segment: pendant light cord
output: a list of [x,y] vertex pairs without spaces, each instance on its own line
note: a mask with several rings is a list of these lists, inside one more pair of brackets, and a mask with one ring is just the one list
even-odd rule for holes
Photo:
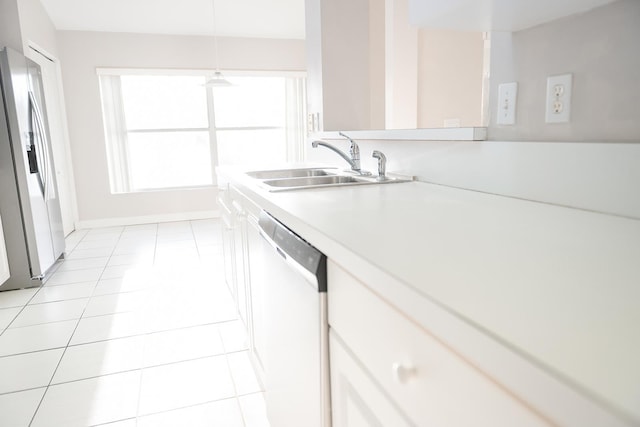
[[214,51],[215,71],[214,76],[205,83],[205,86],[212,87],[221,87],[232,86],[233,84],[224,78],[224,77],[220,71],[218,53],[218,42],[216,22],[215,0],[212,0],[213,24],[213,31]]
[[220,74],[219,70],[218,53],[218,46],[216,22],[215,1],[216,0],[212,0],[213,22],[213,26],[214,48],[214,55],[216,74]]

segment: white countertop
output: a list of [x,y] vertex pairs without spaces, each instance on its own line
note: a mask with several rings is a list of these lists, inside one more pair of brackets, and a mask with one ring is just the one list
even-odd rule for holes
[[[490,370],[500,370],[499,353],[484,346],[478,355],[474,354],[481,341],[498,343],[566,383],[632,419],[640,420],[640,223],[636,220],[418,182],[382,185],[357,186],[271,193],[255,186],[242,173],[223,172],[246,195],[338,263],[470,360]],[[469,328],[489,338],[470,339]]]

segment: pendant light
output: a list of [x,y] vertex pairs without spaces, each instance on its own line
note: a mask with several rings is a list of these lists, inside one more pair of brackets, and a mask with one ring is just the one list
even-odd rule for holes
[[215,0],[212,0],[213,28],[214,54],[214,58],[216,69],[213,77],[205,83],[205,86],[210,87],[225,87],[230,86],[233,84],[225,79],[223,75],[219,70],[218,53],[218,47],[216,27]]

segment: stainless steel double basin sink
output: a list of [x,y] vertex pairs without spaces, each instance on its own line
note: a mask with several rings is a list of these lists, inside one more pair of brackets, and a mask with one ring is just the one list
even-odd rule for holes
[[246,175],[259,181],[258,185],[270,191],[282,191],[323,187],[330,187],[354,185],[365,185],[394,183],[410,181],[411,177],[391,177],[387,176],[383,177],[373,176],[369,174],[358,174],[348,171],[343,171],[337,168],[297,168],[293,169],[264,170],[247,172]]

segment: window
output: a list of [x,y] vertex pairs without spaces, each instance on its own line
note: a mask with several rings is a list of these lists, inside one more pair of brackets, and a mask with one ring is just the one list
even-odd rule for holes
[[299,161],[304,134],[304,79],[298,76],[262,75],[226,76],[232,83],[232,87],[208,88],[204,86],[207,75],[155,75],[123,70],[99,70],[111,188],[114,193],[206,186],[215,184],[215,166],[273,162]]

